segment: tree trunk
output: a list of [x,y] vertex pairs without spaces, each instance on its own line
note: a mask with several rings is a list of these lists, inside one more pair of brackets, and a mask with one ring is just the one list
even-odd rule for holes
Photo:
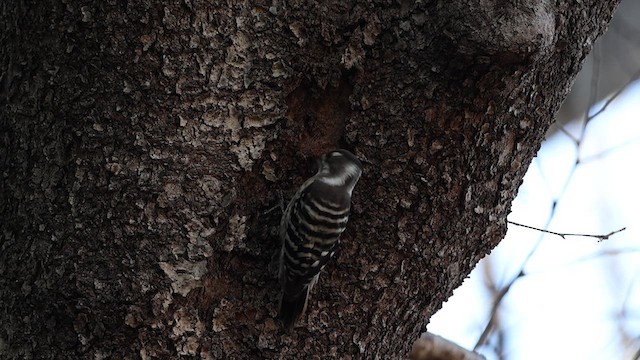
[[[80,3],[74,0],[6,1],[1,5],[1,149],[0,356],[4,359],[203,358],[207,359],[310,358],[403,358],[431,316],[478,262],[503,238],[510,206],[530,162],[593,41],[606,28],[616,1],[592,0],[579,2],[423,1],[236,2],[218,3],[190,0],[163,5],[145,0]],[[353,213],[336,260],[328,266],[313,292],[305,320],[290,333],[284,333],[277,320],[278,283],[268,271],[271,255],[279,245],[273,234],[279,218],[279,193],[286,198],[312,173],[313,158],[339,146],[353,151],[364,163],[364,173],[353,195]]]

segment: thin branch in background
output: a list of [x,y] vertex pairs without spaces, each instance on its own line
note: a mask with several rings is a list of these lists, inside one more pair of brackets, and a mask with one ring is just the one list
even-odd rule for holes
[[[640,278],[640,273],[636,273],[627,283],[625,294],[622,298],[620,305],[620,308],[615,317],[618,333],[620,337],[620,342],[628,349],[634,349],[638,344],[638,337],[633,335],[633,326],[629,327],[627,323],[634,313],[628,311],[633,305],[634,295],[634,288]],[[614,277],[614,281],[620,279]]]
[[544,190],[546,194],[551,194],[553,186],[549,183],[548,179],[549,179],[546,175],[545,169],[540,158],[540,157],[536,156],[532,161],[530,168],[534,165],[539,173],[540,179],[544,186],[544,189],[541,189],[541,191]]
[[633,296],[633,284],[637,282],[640,277],[640,273],[637,273],[629,284],[629,285],[625,294],[624,300],[622,302],[621,311],[621,315],[623,315],[627,313],[627,308],[629,307],[629,303],[631,300]]
[[624,147],[635,144],[640,142],[640,138],[634,138],[623,142],[617,145],[607,149],[603,150],[601,152],[579,159],[582,164],[597,160],[610,154]]
[[534,276],[551,273],[557,272],[563,269],[578,265],[582,263],[610,256],[612,257],[617,256],[628,254],[633,254],[640,253],[640,248],[621,248],[617,249],[604,249],[572,260],[555,266],[547,267],[543,269],[538,269],[534,271],[529,271],[524,275],[529,276]]
[[[503,325],[502,318],[497,311],[491,318],[492,322],[488,325],[492,335],[493,341],[489,341],[487,338],[479,340],[485,342],[484,346],[495,354],[497,360],[505,360],[505,355],[506,351],[504,346],[505,330]],[[492,299],[496,300],[501,296],[505,296],[500,294],[501,290],[494,277],[494,272],[492,266],[494,262],[490,258],[483,264],[482,268],[484,275],[484,285],[486,290]]]
[[559,130],[568,137],[575,143],[579,143],[579,140],[572,134],[562,125],[563,126],[559,126]]
[[492,333],[496,319],[496,315],[499,307],[504,297],[508,292],[511,288],[511,287],[520,277],[524,276],[524,272],[521,270],[516,277],[515,277],[506,285],[501,288],[495,296],[494,301],[490,314],[488,323],[480,336],[473,349],[475,351],[477,351],[479,347],[484,345],[489,337]]
[[[599,251],[573,260],[569,262],[563,264],[562,267],[567,266],[573,266],[585,262],[609,256],[618,256],[626,254],[632,254],[640,252],[640,248],[620,248],[616,249],[603,249]],[[545,270],[538,270],[535,274],[545,272]],[[550,269],[550,271],[555,271],[559,268],[553,268],[555,269]],[[532,275],[533,273],[530,272],[527,274]]]
[[592,116],[589,114],[591,110],[595,105],[597,99],[599,87],[600,74],[601,60],[601,47],[600,43],[596,43],[594,46],[592,51],[593,55],[593,59],[590,92],[590,96],[587,108],[585,112],[584,122],[582,124],[579,140],[577,144],[578,150],[586,132],[586,128],[590,121],[598,115]]
[[629,85],[639,79],[640,79],[640,69],[633,74],[633,75],[624,85],[615,92],[608,98],[600,109],[587,117],[587,120],[590,121],[605,111],[612,102],[622,93],[626,90]]
[[556,232],[527,225],[522,224],[507,220],[507,223],[526,228],[542,232],[559,236],[565,240],[567,236],[582,237],[588,237],[597,238],[601,241],[607,240],[613,235],[620,232],[624,231],[627,227],[624,227],[618,230],[612,231],[610,233],[602,235],[589,234],[571,233],[566,233]]
[[[579,164],[579,155],[576,155],[576,158],[574,163],[569,173],[563,186],[559,196],[555,199],[553,201],[553,208],[557,207],[557,204],[560,198],[567,192],[568,188],[571,183],[576,171]],[[576,147],[576,154],[579,154],[579,147],[580,149],[579,143]],[[551,219],[550,217],[549,221],[550,223]]]

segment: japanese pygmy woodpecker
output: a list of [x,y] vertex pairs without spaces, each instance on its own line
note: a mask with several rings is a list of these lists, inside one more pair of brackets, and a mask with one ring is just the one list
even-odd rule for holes
[[280,253],[279,276],[282,292],[280,302],[280,316],[286,327],[290,329],[299,321],[306,309],[310,290],[316,282],[320,273],[334,254],[340,241],[340,237],[346,226],[350,212],[352,192],[362,173],[362,164],[351,152],[342,149],[327,153],[321,158],[318,172],[302,184],[286,208],[282,217],[279,230],[282,246]]

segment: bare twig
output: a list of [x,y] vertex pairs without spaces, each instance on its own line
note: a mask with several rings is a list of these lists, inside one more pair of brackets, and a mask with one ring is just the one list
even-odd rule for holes
[[522,224],[507,220],[508,223],[518,226],[534,230],[559,236],[564,239],[568,236],[584,237],[588,237],[597,238],[601,241],[609,239],[613,235],[620,232],[626,230],[626,227],[613,231],[607,234],[602,235],[590,234],[568,233],[564,233],[556,232],[527,225]]
[[640,78],[640,70],[637,70],[632,76],[625,85],[620,88],[615,92],[608,98],[600,109],[594,113],[588,116],[587,119],[590,120],[596,117],[605,111],[610,104],[623,92],[625,91],[630,84]]
[[488,322],[474,347],[474,351],[478,350],[480,346],[484,345],[492,331],[493,331],[494,323],[496,320],[496,314],[499,307],[504,297],[508,292],[511,288],[511,287],[520,277],[524,276],[524,272],[521,270],[516,277],[511,280],[508,284],[500,289],[497,294],[494,300]]
[[580,143],[579,139],[572,134],[562,125],[559,128],[559,130],[572,140],[575,144],[579,144]]

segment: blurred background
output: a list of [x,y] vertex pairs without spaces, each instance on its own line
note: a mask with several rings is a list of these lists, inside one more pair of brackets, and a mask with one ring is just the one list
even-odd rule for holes
[[480,353],[490,360],[557,359],[640,359],[640,177],[640,59],[640,0],[623,0],[607,32],[599,39],[576,81],[536,159],[532,163],[512,207],[509,221],[561,233],[605,235],[622,228],[627,229],[604,240],[595,237],[554,235],[510,224],[506,237],[488,257],[482,260],[465,282],[431,319],[427,330]]

